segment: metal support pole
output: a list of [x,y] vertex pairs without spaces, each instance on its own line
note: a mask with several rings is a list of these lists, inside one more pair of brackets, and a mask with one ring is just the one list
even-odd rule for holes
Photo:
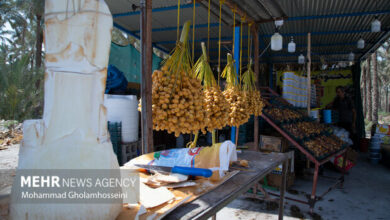
[[282,180],[280,190],[279,207],[279,215],[278,219],[281,220],[283,219],[284,211],[284,196],[286,188],[287,175],[288,159],[287,157],[283,163],[282,172]]
[[[254,54],[254,71],[256,78],[256,88],[259,89],[259,80],[260,76],[259,71],[259,39],[258,30],[257,32],[258,26],[256,25],[254,25],[252,29],[254,43],[253,41],[254,50],[253,48]],[[254,145],[255,149],[254,150],[258,151],[259,147],[259,117],[254,117]]]
[[308,33],[308,41],[307,58],[308,59],[307,66],[307,93],[308,91],[307,98],[307,106],[308,116],[310,116],[311,97],[311,33]]
[[274,89],[273,86],[273,64],[271,63],[267,64],[269,65],[269,78],[270,76],[269,81],[269,85],[270,83],[269,87],[272,89]]
[[385,111],[388,112],[390,111],[389,98],[388,92],[390,89],[389,85],[388,87],[387,85],[385,92],[386,90],[385,101],[386,99],[385,104]]
[[309,201],[310,209],[311,214],[313,211],[316,200],[316,190],[318,179],[319,168],[319,164],[317,163],[315,163],[315,168],[313,180],[313,183],[311,196]]
[[141,35],[140,33],[141,39],[141,90],[142,104],[141,117],[142,151],[143,154],[155,151],[153,150],[153,134],[152,111],[152,35],[151,37],[152,29],[152,0],[140,0],[141,20],[140,18]]
[[[238,26],[236,27],[235,28],[235,41],[233,42],[234,44],[234,52],[233,56],[234,58],[236,71],[237,75],[237,79],[239,80],[239,66],[240,52],[240,27]],[[234,143],[236,143],[236,127],[232,127],[231,130],[231,141]]]
[[343,155],[344,160],[343,158],[342,171],[342,175],[340,183],[340,188],[343,188],[344,180],[344,176],[346,172],[345,170],[347,158],[347,150]]

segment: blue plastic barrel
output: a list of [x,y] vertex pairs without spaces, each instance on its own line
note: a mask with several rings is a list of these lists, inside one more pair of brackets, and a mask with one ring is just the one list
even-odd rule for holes
[[373,164],[378,164],[380,162],[381,158],[381,154],[379,153],[374,153],[370,152],[369,157],[370,162]]
[[332,111],[330,110],[323,110],[324,122],[326,124],[330,124],[332,121],[332,115],[331,117]]
[[373,135],[370,141],[371,142],[370,145],[370,149],[380,149],[381,147],[382,140],[381,139],[379,135],[375,134],[374,137]]

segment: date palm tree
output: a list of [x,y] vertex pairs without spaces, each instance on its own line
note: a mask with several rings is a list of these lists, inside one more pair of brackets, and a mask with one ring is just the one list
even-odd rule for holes
[[390,80],[390,39],[389,39],[379,48],[377,52],[378,56],[378,73],[380,89],[381,97],[382,100],[381,111],[390,112],[390,102],[389,98]]
[[[42,30],[42,21],[38,22],[37,14],[43,13],[43,1],[26,1],[10,0],[8,1],[0,1],[0,119],[7,119],[23,120],[27,118],[34,118],[40,116],[43,102],[42,96],[43,68],[38,65],[42,60],[42,42],[37,35],[39,35],[37,26],[41,25]],[[37,47],[37,41],[40,41],[41,48]]]
[[377,53],[375,52],[371,55],[372,65],[372,72],[373,70],[372,77],[372,88],[373,86],[372,95],[372,120],[375,124],[378,123],[378,115],[379,97],[378,76],[377,71]]

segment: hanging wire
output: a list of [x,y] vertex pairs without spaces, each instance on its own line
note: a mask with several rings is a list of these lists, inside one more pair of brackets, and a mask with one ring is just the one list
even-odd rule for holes
[[240,30],[240,56],[239,65],[240,71],[239,69],[240,75],[240,86],[242,82],[241,83],[242,79],[241,81],[242,73],[242,29],[243,21],[244,23],[246,19],[245,16],[243,17],[241,17]]
[[248,59],[251,59],[251,30],[250,32],[252,24],[253,23],[249,23],[248,26]]
[[221,18],[222,14],[221,13],[222,3],[223,5],[225,0],[220,0],[219,3],[219,34],[218,38],[219,36],[218,45],[218,87],[220,84],[220,76],[221,68],[220,64],[222,63],[220,62],[221,56]]
[[179,41],[179,30],[180,26],[179,28],[180,24],[180,0],[178,0],[177,16],[177,41]]
[[233,54],[234,57],[235,47],[234,49],[235,43],[235,16],[236,8],[235,8],[231,11],[233,11],[233,42],[232,46],[233,50],[232,48]]
[[211,0],[209,0],[208,3],[208,38],[207,47],[208,53],[209,55],[210,41],[210,12],[211,4]]
[[197,1],[193,0],[193,17],[192,32],[192,61],[194,64],[195,54],[195,14],[196,2]]

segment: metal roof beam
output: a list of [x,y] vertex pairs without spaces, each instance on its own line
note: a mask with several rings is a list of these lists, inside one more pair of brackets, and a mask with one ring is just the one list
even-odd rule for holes
[[287,21],[291,21],[310,20],[317,19],[336,18],[350,17],[357,16],[362,16],[377,15],[390,14],[390,10],[378,10],[380,11],[360,12],[349,13],[339,14],[319,15],[305,16],[288,17],[286,16],[273,19],[268,19],[257,21],[258,24],[273,22],[274,22],[275,19],[283,19]]
[[[325,59],[325,61],[329,63],[330,62],[351,62],[347,59]],[[277,61],[272,61],[272,63],[297,63],[297,60],[279,60]],[[314,63],[320,63],[323,62],[319,59],[312,59],[311,62]]]
[[[279,60],[275,61],[271,61],[271,64],[276,63],[274,64],[287,63],[297,63],[297,60]],[[347,59],[326,59],[325,61],[329,63],[336,62],[351,62]],[[323,62],[319,59],[311,59],[312,63],[320,63]],[[213,65],[218,63],[218,60],[213,60],[209,62],[209,63]],[[221,64],[226,64],[226,60],[221,60]],[[260,63],[270,63],[264,60],[261,60]]]
[[[176,44],[176,41],[158,41],[160,42],[156,42],[154,43],[163,44]],[[232,40],[232,37],[221,37],[221,41]],[[203,42],[207,41],[207,38],[204,38],[200,39],[195,39],[195,42],[200,42],[204,41]],[[210,38],[210,41],[217,41],[220,39],[216,38]],[[248,38],[248,36],[244,36],[241,38],[246,39]]]
[[[372,31],[369,29],[365,29],[361,30],[354,30],[338,31],[318,32],[311,32],[312,35],[324,35],[341,34],[360,33],[369,33]],[[282,33],[282,36],[286,37],[293,36],[305,36],[308,34],[305,32],[303,33]],[[161,42],[156,42],[154,43],[163,44],[174,44],[177,42],[175,41],[159,41]],[[220,39],[222,40],[232,40],[232,37],[224,37]],[[273,34],[269,34],[265,35],[260,35],[260,37],[271,37],[272,35]],[[203,39],[194,40],[197,42],[199,42],[207,40],[207,38],[203,38]],[[210,38],[210,41],[218,41],[219,39],[217,38]],[[245,35],[241,38],[246,39],[249,37],[246,35]],[[382,30],[383,33],[386,30]]]
[[225,5],[229,7],[229,8],[233,10],[235,9],[237,14],[241,16],[242,17],[246,17],[246,18],[248,22],[252,22],[255,23],[255,21],[252,16],[251,16],[244,10],[238,5],[232,1],[230,0],[225,0]]
[[[312,35],[325,35],[342,34],[360,33],[369,33],[372,31],[369,29],[364,29],[360,30],[354,30],[336,31],[316,32],[311,32]],[[300,33],[281,33],[281,35],[285,37],[294,36],[306,36],[307,34],[307,32],[304,32]],[[261,37],[272,37],[272,34],[267,34],[265,35],[261,35]],[[388,30],[382,30],[382,32],[386,31]]]
[[[342,55],[347,55],[349,54],[349,50],[348,52],[313,52],[310,54],[317,56],[323,56]],[[298,55],[302,53],[280,53],[276,54],[270,54],[271,57],[283,57],[300,56]],[[360,54],[364,52],[360,52],[352,51],[356,54]]]
[[[327,56],[342,55],[346,55],[346,56],[350,53],[346,52],[312,52],[312,55],[319,56]],[[294,54],[286,53],[283,53],[279,54],[270,54],[270,57],[298,57],[299,54],[298,53]],[[246,60],[249,58],[247,57],[249,56],[245,55],[241,57]],[[364,52],[358,52],[355,54],[359,54]],[[213,62],[215,60],[213,60],[209,62]]]
[[360,61],[365,60],[368,56],[379,48],[390,36],[390,30],[388,31],[382,35],[380,39],[369,49],[359,58]]
[[[325,56],[342,55],[347,55],[350,53],[348,52],[335,52],[329,51],[331,52],[313,52],[310,54],[317,56]],[[268,56],[273,57],[290,57],[294,56],[298,57],[300,53],[286,53],[272,54],[272,53]],[[364,52],[362,52],[355,52],[355,54],[360,54]],[[246,55],[244,56],[241,57],[243,58],[247,58],[248,56]]]
[[287,21],[291,21],[308,20],[315,19],[334,18],[338,18],[347,17],[360,16],[377,15],[386,14],[390,14],[390,10],[381,10],[379,11],[361,12],[348,13],[340,14],[319,15],[307,16],[288,17],[287,20]]
[[266,6],[262,0],[261,0],[254,1],[258,4],[257,5],[264,9],[267,15],[273,19],[274,19],[274,17],[268,8],[267,6],[266,8]]
[[[127,12],[115,14],[112,15],[113,17],[114,18],[126,16],[140,15],[140,11],[134,11],[132,12]],[[166,11],[177,10],[177,5],[175,6],[166,7],[156,8],[152,9],[152,12],[162,12]],[[192,8],[193,6],[193,4],[191,3],[187,4],[182,4],[180,7],[180,9],[188,8]],[[196,7],[200,6],[199,2],[198,4],[197,2],[195,7]]]
[[[344,43],[325,44],[312,44],[312,47],[324,47],[341,46],[352,46],[356,45],[356,42],[346,42]],[[307,45],[305,44],[297,44],[296,47],[307,47]],[[210,48],[209,51],[214,52],[214,51],[218,51],[218,48]],[[195,52],[200,52],[203,50],[198,48],[199,49],[195,49]],[[260,49],[264,49],[266,47],[264,46],[260,46]],[[286,43],[283,47],[283,48],[287,48],[287,44]],[[242,50],[247,50],[247,47],[243,47]],[[226,48],[222,48],[221,46],[221,49],[225,50],[229,50]],[[368,43],[367,43],[365,44],[370,44]]]
[[[230,26],[230,25],[223,17],[230,17],[226,12],[225,10],[221,8],[222,18],[221,16],[221,22],[228,26]],[[204,2],[205,1],[200,1],[199,5],[205,9],[206,10],[208,10],[208,3]],[[210,9],[210,13],[217,19],[219,19],[219,14]],[[219,8],[219,4],[218,6],[215,6],[215,3],[211,2],[211,6],[213,6]]]
[[[177,26],[171,26],[173,27],[156,28],[152,29],[153,32],[170,31],[177,30]],[[197,24],[196,23],[195,28],[207,28],[208,26],[208,24],[206,23],[204,24]],[[218,27],[219,25],[219,23],[210,23],[210,27]],[[141,30],[138,30],[134,31],[134,33],[139,33],[140,31]],[[180,26],[179,29],[182,29],[183,26]],[[192,29],[192,24],[191,27]]]
[[[315,47],[324,47],[341,46],[352,46],[358,44],[355,41],[353,42],[338,43],[322,44],[313,44],[310,46]],[[296,47],[307,47],[307,44],[296,44]],[[286,44],[283,46],[287,48],[287,44]],[[368,42],[365,43],[368,44]]]
[[[319,15],[307,16],[285,17],[281,17],[284,19],[289,21],[310,20],[315,19],[334,18],[349,17],[358,16],[379,15],[386,14],[390,14],[390,10],[378,10],[380,11],[360,12],[349,13],[339,14]],[[115,14],[113,14],[113,18],[127,16],[139,15],[141,11],[135,11],[131,12],[127,12]],[[166,7],[156,8],[152,9],[152,12],[162,12],[166,11],[177,10],[177,6],[169,6],[171,7]],[[189,4],[185,4],[181,5],[180,9],[188,8],[192,8],[193,5],[191,3]],[[274,19],[259,21],[257,22],[260,23],[273,22],[274,20],[279,18],[274,18]],[[196,2],[196,7],[201,6],[201,4],[197,3]],[[240,12],[245,12],[241,10],[240,10]],[[233,3],[232,8],[235,4]],[[226,4],[230,7],[228,3]],[[239,12],[239,10],[236,11]]]
[[[139,40],[140,40],[140,37],[137,35],[136,35],[130,31],[114,22],[113,25],[116,29],[117,28],[122,31]],[[154,43],[152,43],[152,46],[166,53],[166,54],[170,54],[168,53],[170,52],[165,49],[161,47],[160,47]]]

